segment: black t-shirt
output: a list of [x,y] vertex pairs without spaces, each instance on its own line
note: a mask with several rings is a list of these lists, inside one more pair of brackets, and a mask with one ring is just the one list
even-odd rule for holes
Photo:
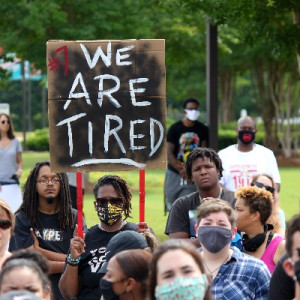
[[[182,121],[179,121],[170,126],[167,135],[167,142],[174,144],[174,154],[178,161],[185,162],[188,154],[195,148],[201,146],[202,141],[206,140],[208,143],[208,127],[200,122],[196,121],[194,126],[190,127],[185,127]],[[168,163],[168,168],[174,172],[178,173],[176,169],[175,169]]]
[[103,263],[106,261],[105,256],[106,248],[108,243],[112,237],[121,231],[129,230],[136,231],[138,230],[138,226],[136,224],[128,222],[122,229],[114,232],[107,232],[100,229],[98,225],[91,227],[86,234],[85,241],[86,245],[85,252],[81,256],[78,272],[79,272],[80,282],[80,290],[77,297],[77,300],[87,300],[85,299],[94,300],[99,300],[101,295],[100,292],[99,283],[100,279],[103,274],[98,273]]
[[280,259],[277,264],[271,277],[271,278],[268,297],[269,300],[289,300],[294,299],[295,295],[295,284],[292,278],[287,275],[284,270],[282,264],[284,260],[288,258],[287,254],[284,254]]
[[[177,199],[173,204],[170,211],[166,225],[165,234],[169,235],[170,233],[179,232],[188,232],[190,237],[195,237],[196,212],[198,206],[201,204],[198,191],[196,192]],[[220,198],[230,203],[233,208],[236,200],[234,197],[234,193],[223,188],[221,193]]]
[[[34,230],[39,242],[39,246],[44,249],[59,253],[67,254],[70,244],[70,240],[73,236],[74,229],[77,222],[77,211],[74,209],[72,209],[73,216],[75,217],[74,222],[74,227],[69,230],[65,231],[59,231],[59,214],[45,214],[39,211],[38,214],[42,230],[42,235],[35,227]],[[25,249],[33,245],[34,240],[30,232],[31,227],[27,215],[23,212],[18,212],[16,215],[16,223],[13,236],[10,242],[9,251],[15,251],[21,249]],[[52,285],[53,292],[56,300],[59,299],[63,299],[58,287],[58,283],[61,275],[62,274],[59,273],[55,274],[51,274],[49,277],[51,281]]]

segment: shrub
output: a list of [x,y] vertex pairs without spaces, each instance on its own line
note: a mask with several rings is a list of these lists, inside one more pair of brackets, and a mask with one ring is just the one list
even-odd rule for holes
[[43,128],[45,129],[40,129],[33,132],[29,134],[26,141],[26,145],[28,150],[37,151],[49,151],[49,129],[47,128]]
[[[49,128],[40,129],[33,132],[29,134],[26,141],[27,149],[34,151],[49,151]],[[232,144],[236,144],[237,140],[235,129],[222,129],[219,126],[218,136],[219,150],[223,149]],[[259,144],[263,144],[264,138],[264,131],[258,131],[256,135],[255,141]],[[168,118],[167,121],[168,126],[170,126],[173,120]]]

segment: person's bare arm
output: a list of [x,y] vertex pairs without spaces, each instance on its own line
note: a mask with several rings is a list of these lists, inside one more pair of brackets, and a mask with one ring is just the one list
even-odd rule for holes
[[70,300],[77,297],[79,291],[80,283],[78,273],[78,266],[75,266],[67,265],[64,272],[61,277],[59,283],[59,287],[60,291],[64,298],[65,299]]
[[168,163],[174,168],[179,171],[178,161],[177,161],[176,157],[173,152],[174,152],[175,146],[174,144],[168,142],[167,145],[167,155]]
[[185,232],[172,232],[174,233],[169,233],[169,238],[172,239],[182,239],[191,243],[197,247],[197,248],[202,246],[201,245],[198,239],[196,238],[192,239],[189,237],[189,233]]
[[283,240],[279,243],[273,258],[273,261],[275,265],[277,264],[281,256],[286,252],[285,245],[285,240]]
[[[61,253],[51,252],[53,251],[46,250],[40,247],[34,247],[34,245],[33,245],[25,249],[29,249],[36,250],[43,254],[44,257],[48,260],[49,266],[49,274],[61,273],[64,267],[66,255]],[[64,259],[61,258],[60,255],[64,257]],[[51,261],[49,258],[50,256],[52,259]],[[47,252],[48,257],[45,255]],[[59,262],[58,259],[61,259]]]
[[22,153],[20,152],[18,152],[17,155],[16,159],[17,161],[18,169],[16,173],[17,177],[19,178],[21,176],[23,167]]
[[30,231],[34,241],[33,245],[30,248],[38,251],[43,254],[45,258],[46,258],[50,261],[57,262],[62,262],[64,263],[66,258],[66,254],[62,253],[54,252],[40,247],[39,244],[38,238],[36,236],[33,229],[31,228],[30,227]]
[[34,249],[42,253],[49,261],[62,262],[64,263],[67,255],[63,253],[54,252],[49,250],[44,249],[40,247],[34,247]]
[[207,147],[208,144],[207,140],[202,140],[200,144],[201,147]]
[[175,145],[171,143],[168,142],[167,145],[167,154],[168,162],[173,168],[177,170],[181,177],[185,179],[187,178],[186,173],[186,171],[184,165],[178,161],[176,157],[173,152],[174,152]]
[[[61,277],[59,283],[59,288],[64,298],[65,299],[70,300],[77,297],[79,291],[80,285],[80,281],[78,271],[78,265],[72,266],[74,265],[67,264],[67,265],[64,272]],[[81,238],[77,236],[77,224],[74,231],[74,234],[75,237],[71,239],[70,244],[70,254],[72,259],[76,259],[80,257],[80,256],[85,250],[84,251],[85,244],[84,239]]]
[[53,274],[60,273],[62,272],[64,268],[65,262],[55,261],[48,261],[49,265],[49,274]]

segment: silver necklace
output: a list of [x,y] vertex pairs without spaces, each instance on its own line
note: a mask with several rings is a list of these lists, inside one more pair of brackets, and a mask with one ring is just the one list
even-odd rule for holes
[[224,262],[220,264],[217,268],[211,271],[208,267],[204,258],[204,255],[202,256],[204,264],[209,273],[212,274],[219,269],[222,265],[226,263],[229,258],[230,254],[229,254],[226,258]]
[[119,230],[128,223],[126,222],[128,221],[123,220],[119,227],[116,229],[112,231],[107,230],[102,227],[101,223],[100,222],[98,226],[102,231],[109,232],[114,232]]

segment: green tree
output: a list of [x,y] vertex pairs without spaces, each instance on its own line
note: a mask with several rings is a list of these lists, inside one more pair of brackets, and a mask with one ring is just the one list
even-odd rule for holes
[[[227,55],[220,55],[221,93],[225,102],[223,110],[227,107],[231,107],[230,98],[232,97],[233,79],[237,72],[242,72],[246,69],[250,70],[252,79],[258,95],[255,102],[263,119],[267,146],[276,150],[278,143],[278,112],[288,107],[282,95],[288,95],[279,89],[287,90],[291,86],[287,82],[282,83],[280,78],[291,77],[291,85],[295,87],[299,85],[299,77],[293,75],[297,65],[297,53],[299,58],[300,43],[299,38],[300,34],[299,21],[300,2],[289,0],[268,1],[254,0],[249,1],[231,0],[179,0],[180,6],[187,11],[201,11],[210,17],[210,22],[219,26],[219,35],[224,36],[229,27],[238,41],[237,45],[230,42],[225,42],[230,50]],[[162,3],[171,6],[179,1],[169,0]],[[282,148],[286,145],[281,143]],[[275,126],[272,125],[275,120]]]
[[[278,144],[279,133],[283,130],[278,121],[280,112],[286,111],[286,116],[294,117],[298,114],[296,100],[291,101],[288,106],[287,90],[293,87],[295,99],[300,78],[294,73],[297,68],[297,58],[299,63],[300,44],[299,35],[299,20],[300,2],[291,0],[251,0],[247,1],[233,0],[122,0],[111,1],[63,0],[26,1],[18,0],[11,2],[0,0],[0,29],[2,33],[0,37],[0,44],[7,51],[15,51],[20,58],[34,62],[36,67],[46,70],[45,47],[47,41],[53,39],[80,40],[142,38],[166,38],[167,93],[170,106],[179,107],[182,99],[188,96],[198,97],[200,100],[205,98],[205,28],[206,16],[210,16],[210,22],[219,26],[219,62],[220,110],[221,120],[227,121],[237,117],[238,111],[242,106],[241,101],[245,103],[251,113],[261,115],[264,122],[266,145],[274,149]],[[292,78],[281,82],[280,78]],[[204,101],[200,109],[205,110]]]
[[142,38],[166,38],[166,55],[168,100],[175,105],[186,96],[192,96],[201,98],[205,97],[205,21],[200,11],[192,14],[182,14],[180,6],[174,6],[171,10],[159,5],[156,1],[130,0],[118,0],[114,1],[106,0],[99,1],[77,0],[47,0],[41,1],[33,0],[29,1],[17,0],[12,2],[1,0],[0,11],[1,15],[0,24],[0,29],[2,33],[0,37],[0,43],[6,51],[15,51],[20,58],[29,60],[45,72],[46,68],[45,54],[46,42],[51,39],[82,40]]

